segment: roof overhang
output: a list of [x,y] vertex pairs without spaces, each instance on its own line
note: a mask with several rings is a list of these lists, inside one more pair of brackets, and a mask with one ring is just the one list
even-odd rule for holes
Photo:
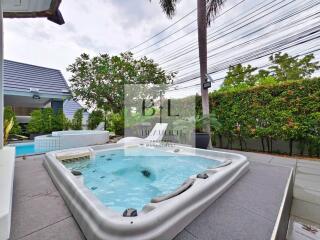
[[60,25],[64,24],[64,20],[62,15],[59,9],[60,4],[62,0],[2,0],[3,16],[6,18],[27,18],[46,17],[50,20]]

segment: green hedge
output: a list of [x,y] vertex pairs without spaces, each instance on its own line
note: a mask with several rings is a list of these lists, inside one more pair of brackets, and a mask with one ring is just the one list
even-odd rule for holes
[[320,152],[320,78],[298,81],[291,81],[265,86],[254,87],[249,89],[227,92],[215,92],[210,94],[210,107],[212,111],[216,113],[218,119],[222,126],[218,133],[218,139],[227,138],[231,146],[233,141],[239,141],[242,149],[245,149],[245,138],[257,138],[261,139],[261,143],[266,151],[272,152],[272,146],[273,140],[282,140],[287,141],[290,149],[289,153],[292,154],[292,143],[298,142],[301,150],[301,154],[308,150],[309,155],[315,155],[319,156]]

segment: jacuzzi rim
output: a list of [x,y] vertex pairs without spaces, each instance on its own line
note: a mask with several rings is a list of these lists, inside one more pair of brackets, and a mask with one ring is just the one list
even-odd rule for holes
[[[218,151],[204,150],[197,150],[202,152],[209,151],[213,154],[216,153],[235,157],[234,161],[229,165],[217,170],[217,169],[208,170],[213,174],[207,179],[196,179],[192,187],[186,191],[174,197],[159,203],[149,203],[139,212],[137,217],[122,217],[121,213],[115,211],[105,206],[85,185],[81,183],[78,177],[72,175],[70,171],[58,160],[53,157],[56,152],[71,151],[69,150],[56,151],[47,153],[44,164],[68,205],[73,204],[74,211],[79,211],[72,214],[85,215],[87,221],[86,225],[92,225],[93,229],[99,227],[102,232],[97,232],[94,234],[110,234],[108,239],[119,239],[119,233],[124,240],[129,235],[135,239],[149,239],[150,235],[155,235],[160,232],[173,236],[179,232],[173,233],[171,232],[184,226],[181,230],[185,227],[188,218],[188,223],[200,214],[198,211],[202,212],[201,207],[206,206],[208,201],[211,203],[239,178],[243,174],[248,170],[249,163],[244,155]],[[84,147],[76,149],[91,149],[97,152],[115,149],[123,147],[123,144],[108,144],[105,149],[99,150],[102,146],[96,147]],[[229,185],[222,189],[218,188],[213,191],[210,191],[217,186]],[[70,196],[70,191],[63,188],[71,188],[74,196]],[[188,212],[184,213],[183,205],[188,208]],[[199,194],[205,197],[196,201]],[[194,148],[179,146],[179,148],[190,149]],[[140,237],[141,232],[149,237]],[[170,223],[177,226],[172,229]],[[81,205],[86,206],[86,209],[81,208]],[[101,235],[101,239],[105,238],[105,235]],[[115,234],[113,229],[118,229]],[[193,212],[197,212],[195,217]],[[55,175],[61,175],[60,178]],[[118,232],[121,228],[121,234]],[[195,176],[190,177],[195,179]],[[189,216],[186,219],[185,215]]]
[[[91,190],[86,187],[83,183],[77,182],[81,187],[80,189],[90,196],[90,201],[94,200],[95,204],[100,205],[107,210],[108,214],[112,214],[121,219],[129,219],[123,217],[121,213],[116,211],[111,208],[106,206],[93,194]],[[95,154],[99,152],[103,152],[118,149],[122,149],[123,144],[119,144],[115,143],[116,144],[108,144],[109,147],[114,146],[114,148],[103,149],[95,150],[95,146],[81,147],[80,148],[68,149],[59,150],[45,153],[46,157],[51,154],[58,152],[67,152],[73,150],[79,149],[80,150],[85,149],[89,149]],[[78,177],[73,175],[62,163],[62,162],[57,159],[55,159],[60,168],[62,168],[65,173],[75,181],[79,181]],[[217,151],[204,149],[198,150],[203,151],[209,151],[213,153],[217,153],[231,155],[239,157],[243,160],[248,160],[244,155],[225,152],[221,151]],[[220,164],[214,168],[208,168],[205,172],[210,171],[214,174],[220,173],[224,169],[230,165],[220,167]],[[148,202],[144,207],[149,205],[153,206],[154,205],[158,205],[176,198],[182,195],[182,193],[172,198],[166,200],[158,203],[154,203]],[[139,215],[137,216],[145,216],[153,211],[147,212],[142,210],[138,211]],[[224,162],[215,158],[211,157],[211,158],[207,156],[206,158],[217,161],[221,162],[221,166]],[[133,144],[129,147],[142,147],[138,144]],[[196,180],[196,174],[186,179],[187,180],[191,178]],[[195,149],[191,147],[180,146],[187,149]],[[207,179],[198,179],[201,181],[207,181]],[[235,163],[232,161],[231,165]],[[130,220],[129,223],[133,219]],[[227,161],[229,160],[224,160]]]

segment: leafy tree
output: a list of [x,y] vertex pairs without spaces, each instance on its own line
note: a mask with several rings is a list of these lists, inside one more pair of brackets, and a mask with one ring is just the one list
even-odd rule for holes
[[269,85],[276,84],[278,83],[277,79],[273,76],[269,76],[271,75],[268,76],[258,77],[256,84],[259,85]]
[[99,110],[95,110],[93,111],[89,114],[88,121],[88,128],[92,130],[96,128],[100,123],[105,121],[104,116],[104,115],[103,111]]
[[223,84],[224,87],[234,86],[233,87],[241,85],[254,86],[256,82],[256,78],[254,74],[253,73],[258,69],[256,68],[255,68],[250,65],[246,66],[241,66],[243,65],[239,64],[235,66],[230,66]]
[[83,54],[74,61],[76,62],[72,64],[66,69],[72,73],[70,81],[71,85],[71,89],[74,94],[76,99],[84,101],[87,106],[102,109],[106,112],[111,111],[118,113],[122,111],[124,103],[124,84],[146,84],[151,83],[158,84],[162,84],[171,82],[175,74],[173,73],[167,74],[152,60],[145,57],[138,59],[134,59],[132,53],[128,52],[127,53],[123,53],[118,56],[111,56],[107,54],[101,54],[92,58],[87,54]]
[[277,54],[270,56],[270,61],[275,65],[269,68],[273,72],[275,77],[278,81],[295,80],[299,80],[304,79],[310,77],[315,71],[320,69],[319,62],[312,62],[315,58],[313,54],[306,55],[306,56],[300,59],[297,57],[293,57],[288,54],[277,53]]
[[10,122],[12,118],[13,120],[13,125],[11,129],[10,134],[21,134],[21,128],[17,121],[16,116],[11,106],[6,106],[4,109],[4,121]]
[[82,128],[83,110],[84,111],[83,109],[78,109],[74,114],[72,121],[72,122],[71,126],[73,130],[81,130]]
[[258,69],[250,65],[246,66],[239,64],[235,66],[230,66],[220,91],[236,91],[249,88],[253,86],[260,85],[266,85],[275,84],[282,81],[295,80],[300,80],[310,78],[313,73],[320,68],[319,62],[312,62],[314,59],[314,55],[312,54],[306,56],[300,59],[298,57],[294,57],[290,56],[286,53],[284,54],[278,53],[269,57],[273,66],[269,67],[268,70],[263,69],[258,72],[259,73],[253,74]]

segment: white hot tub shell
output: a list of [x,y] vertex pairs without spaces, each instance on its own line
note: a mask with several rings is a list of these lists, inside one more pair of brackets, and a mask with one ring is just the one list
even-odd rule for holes
[[[58,160],[60,155],[68,154],[68,150],[47,153],[44,165],[85,235],[88,240],[166,240],[172,239],[234,183],[249,169],[249,163],[246,157],[241,155],[216,151],[203,150],[180,146],[173,148],[161,149],[170,152],[176,152],[179,148],[179,154],[191,154],[216,160],[222,163],[218,166],[206,171],[208,178],[202,179],[197,176],[190,176],[187,181],[189,185],[170,194],[165,198],[158,201],[152,201],[144,206],[143,210],[138,212],[138,216],[132,217],[125,217],[106,206],[85,186],[81,177],[75,176]],[[98,151],[106,151],[116,149],[123,149],[129,147],[122,144],[109,144],[111,145],[89,147],[77,149],[72,149],[72,153],[80,152],[88,152],[93,157]]]
[[83,130],[73,130],[71,131],[58,131],[54,132],[50,135],[37,136],[34,140],[35,146],[35,150],[38,152],[45,152],[63,149],[73,148],[80,147],[95,145],[99,145],[107,143],[109,140],[109,131]]

